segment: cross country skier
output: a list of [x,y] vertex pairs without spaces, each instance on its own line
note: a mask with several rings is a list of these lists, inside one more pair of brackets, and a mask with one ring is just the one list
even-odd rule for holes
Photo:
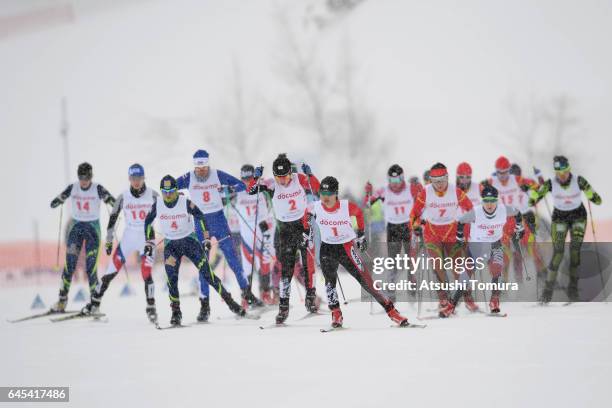
[[107,228],[106,242],[105,247],[107,255],[111,255],[113,247],[113,238],[117,221],[121,212],[123,213],[126,226],[123,235],[112,256],[105,273],[97,287],[87,308],[93,312],[98,310],[103,296],[110,284],[126,261],[126,257],[137,251],[140,258],[141,272],[143,280],[147,306],[146,311],[147,316],[151,322],[157,321],[154,293],[154,283],[152,278],[153,256],[149,257],[144,255],[143,250],[145,242],[144,227],[145,218],[159,194],[146,186],[144,168],[138,163],[129,166],[128,173],[130,187],[119,195],[111,212]]
[[[459,189],[463,191],[471,202],[473,207],[480,204],[481,197],[480,186],[478,183],[472,181],[472,169],[470,164],[466,162],[461,162],[456,169],[456,184]],[[472,295],[471,290],[466,290],[464,294],[465,306],[472,312],[478,311],[478,306],[474,301]],[[467,212],[462,208],[458,214],[458,218]],[[469,237],[469,232],[470,224],[467,224],[465,234]],[[473,270],[469,270],[468,274],[471,278],[473,275]],[[467,249],[469,254],[469,246]]]
[[[397,164],[393,164],[388,170],[387,174],[388,182],[380,194],[373,194],[373,185],[368,181],[365,188],[366,196],[366,204],[371,205],[379,200],[383,202],[384,214],[386,224],[388,257],[394,258],[402,252],[403,247],[405,254],[410,255],[411,237],[412,233],[410,225],[410,213],[415,199],[417,195],[423,188],[420,183],[406,183],[402,167]],[[389,277],[389,282],[396,282],[397,278],[397,269],[393,268]],[[389,298],[395,302],[395,291],[388,293]]]
[[[179,190],[185,189],[189,191],[190,197],[204,215],[204,222],[195,224],[195,230],[201,243],[205,240],[205,231],[209,234],[208,238],[215,237],[219,243],[220,248],[227,262],[234,273],[241,289],[243,300],[250,305],[258,307],[263,306],[262,302],[253,295],[250,288],[240,261],[234,249],[227,220],[223,212],[223,204],[220,191],[226,186],[232,192],[242,191],[246,188],[240,180],[222,171],[210,167],[208,151],[198,149],[193,156],[194,170],[181,176],[176,180]],[[201,308],[203,313],[206,313],[209,290],[207,283],[200,278],[200,297],[202,301]]]
[[[534,210],[535,206],[529,204],[529,192],[538,189],[540,184],[539,179],[543,177],[539,173],[539,170],[535,169],[536,173],[536,177],[539,175],[537,180],[527,179],[523,179],[529,181],[521,186],[522,193],[528,203],[528,207],[526,211],[522,213],[523,220],[525,227],[525,233],[520,243],[527,249],[527,253],[532,257],[538,276],[546,276],[547,270],[542,255],[541,255],[536,242],[537,231],[536,214]],[[512,163],[510,170],[510,174],[514,176],[522,177],[522,169],[517,163]],[[515,259],[515,268],[520,269],[521,258]]]
[[[144,228],[146,239],[144,250],[144,255],[152,258],[155,246],[155,233],[152,225],[155,219],[158,219],[164,238],[164,261],[172,313],[170,325],[180,325],[182,320],[178,287],[178,276],[182,256],[189,258],[199,271],[200,280],[212,286],[219,294],[228,306],[230,310],[239,316],[246,316],[246,311],[234,301],[231,295],[224,287],[218,277],[212,274],[207,258],[207,253],[211,246],[210,240],[205,239],[203,246],[195,234],[194,219],[199,223],[205,223],[205,216],[193,202],[178,193],[176,180],[171,175],[167,175],[162,178],[160,185],[162,198],[157,197],[145,219]],[[204,316],[201,309],[197,321],[208,321],[210,307],[206,307]],[[199,299],[208,306],[208,297]]]
[[[524,232],[521,213],[514,208],[504,205],[498,205],[498,199],[499,193],[495,187],[488,185],[483,188],[481,193],[482,203],[460,216],[458,221],[456,235],[456,248],[464,247],[466,238],[465,227],[470,226],[469,243],[469,249],[470,257],[475,260],[479,258],[488,260],[489,271],[492,277],[492,282],[498,284],[503,269],[504,261],[502,242],[509,240],[509,236],[514,233],[514,239],[517,241],[521,239]],[[446,307],[439,312],[439,317],[446,318],[453,314],[462,292],[458,290]],[[496,314],[500,312],[500,290],[492,290],[489,306],[491,313]],[[468,281],[465,274],[463,281]]]
[[[240,191],[236,195],[235,211],[238,215],[240,228],[242,263],[243,269],[249,274],[253,268],[252,263],[255,259],[255,269],[259,271],[260,281],[260,299],[267,304],[273,304],[273,297],[271,283],[271,271],[274,261],[275,255],[273,239],[274,235],[274,221],[268,205],[268,198],[264,192],[259,198],[244,191]],[[246,186],[254,182],[254,166],[246,164],[241,167],[241,180]],[[253,242],[256,233],[255,248],[253,248]]]
[[[533,255],[534,262],[536,266],[536,270],[540,271],[545,267],[543,261],[534,247],[535,239],[535,217],[532,210],[529,207],[527,191],[538,188],[538,183],[534,180],[517,175],[511,174],[511,162],[504,156],[500,156],[495,162],[495,174],[483,182],[484,185],[489,184],[493,186],[498,190],[500,198],[504,204],[511,206],[519,210],[523,215],[523,221],[525,228],[525,233],[523,239],[525,248]],[[522,279],[522,260],[521,255],[517,248],[513,248],[506,246],[506,257],[509,261],[509,254],[512,254],[514,265],[514,269],[519,279]]]
[[545,181],[538,191],[532,191],[530,197],[531,204],[535,204],[543,198],[548,193],[552,194],[554,208],[552,218],[551,232],[553,244],[553,255],[550,262],[545,287],[541,296],[541,303],[547,303],[551,301],[559,267],[563,258],[566,237],[569,231],[570,237],[570,260],[569,275],[570,279],[567,292],[570,301],[575,301],[579,299],[578,288],[578,274],[577,270],[580,264],[580,251],[584,236],[587,220],[587,213],[582,201],[582,192],[587,199],[597,205],[601,204],[602,200],[599,194],[594,191],[586,179],[582,176],[573,174],[568,159],[564,156],[555,156],[553,160],[555,177]]
[[[84,241],[85,244],[86,268],[89,284],[91,300],[95,299],[95,289],[98,284],[97,270],[100,242],[100,226],[99,222],[100,212],[100,202],[114,206],[115,198],[101,185],[92,181],[92,167],[89,163],[85,162],[79,165],[77,170],[78,182],[68,185],[66,189],[51,202],[51,208],[56,208],[70,198],[72,219],[69,229],[66,245],[66,260],[62,275],[62,284],[60,289],[58,302],[50,308],[52,312],[61,312],[65,311],[72,279]],[[87,306],[82,312],[87,313]]]
[[[354,245],[363,252],[368,248],[364,233],[364,219],[362,211],[356,204],[347,200],[338,199],[339,184],[336,178],[330,176],[324,178],[321,182],[319,191],[321,200],[310,204],[302,220],[304,229],[307,235],[313,221],[319,228],[321,233],[321,266],[325,281],[328,304],[332,317],[332,327],[342,327],[343,319],[336,289],[338,265],[342,265],[360,284],[385,310],[390,318],[396,323],[403,326],[408,325],[408,320],[399,313],[390,300],[385,298],[380,292],[374,289],[372,279],[365,267],[363,262],[356,252]],[[357,223],[357,235],[353,229],[351,217],[356,217]]]
[[272,204],[278,228],[279,249],[277,253],[282,267],[282,275],[279,284],[279,312],[276,318],[277,324],[282,324],[288,318],[289,308],[290,286],[296,261],[296,254],[299,250],[304,268],[304,275],[306,290],[305,305],[307,310],[312,313],[317,312],[316,297],[316,289],[314,285],[314,258],[313,247],[308,248],[309,240],[302,223],[307,204],[306,195],[306,190],[311,188],[316,195],[319,189],[319,183],[307,164],[303,164],[302,168],[305,174],[292,173],[290,160],[284,155],[279,155],[274,161],[272,167],[275,183],[270,187],[256,183],[263,173],[263,167],[256,168],[254,180],[248,185],[248,190],[251,195],[263,192],[269,193],[272,197]]
[[[464,192],[448,181],[448,172],[446,166],[441,163],[436,163],[431,167],[430,174],[431,183],[418,193],[410,215],[410,222],[415,233],[423,236],[428,256],[435,259],[441,259],[445,257],[454,259],[461,254],[454,248],[457,223],[457,215],[460,210],[468,211],[472,209],[472,203]],[[439,281],[443,283],[447,281],[445,269],[439,265],[443,262],[434,262],[434,270]],[[438,293],[440,311],[448,305],[448,296],[446,290],[440,289]],[[421,218],[426,220],[425,226],[421,227]]]
[[456,184],[458,188],[465,192],[465,193],[472,203],[473,206],[480,204],[481,195],[480,192],[480,187],[478,183],[472,181],[472,169],[469,163],[463,162],[458,165],[456,172]]

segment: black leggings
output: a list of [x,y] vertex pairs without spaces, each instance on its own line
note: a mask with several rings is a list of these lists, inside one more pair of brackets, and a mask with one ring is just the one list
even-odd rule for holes
[[306,248],[302,246],[304,228],[301,220],[290,222],[278,222],[279,230],[278,236],[279,246],[279,251],[278,255],[282,266],[281,279],[279,286],[280,299],[289,299],[291,281],[294,271],[297,251],[299,250],[304,268],[304,282],[307,289],[314,288],[313,280],[314,268],[314,247]]
[[320,258],[322,271],[325,279],[326,291],[328,303],[330,309],[339,308],[339,302],[336,287],[338,276],[337,271],[339,265],[342,265],[348,273],[352,275],[369,294],[387,311],[393,307],[392,303],[378,291],[373,286],[373,282],[362,261],[355,251],[352,241],[342,244],[335,244],[321,243]]

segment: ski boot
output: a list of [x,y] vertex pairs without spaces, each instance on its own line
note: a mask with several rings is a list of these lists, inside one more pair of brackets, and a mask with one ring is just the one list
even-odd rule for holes
[[276,325],[280,325],[284,323],[288,317],[289,313],[289,298],[281,298],[280,300],[279,307],[279,311],[277,316],[276,317]]
[[81,314],[88,315],[92,315],[98,313],[99,311],[100,304],[101,298],[97,297],[96,295],[92,295],[90,301],[86,306],[81,309]]
[[225,302],[230,310],[231,311],[240,317],[244,317],[246,314],[246,310],[237,303],[234,300],[228,292],[227,293],[226,295],[222,297]]
[[206,297],[204,298],[200,298],[200,301],[201,305],[199,313],[197,317],[197,321],[200,322],[208,322],[209,317],[210,313],[209,299],[210,298]]
[[545,286],[545,287],[540,298],[540,303],[544,305],[545,304],[549,303],[552,299],[553,295],[554,282],[552,282],[546,281]]
[[158,317],[156,311],[156,307],[154,303],[151,303],[147,305],[146,310],[147,317],[151,323],[155,323],[158,321]]
[[265,305],[264,304],[260,299],[256,298],[249,287],[246,287],[242,289],[242,301],[243,307],[245,310],[248,306],[255,307],[262,307]]
[[574,302],[579,301],[578,284],[578,278],[576,277],[570,277],[570,280],[567,289],[567,294],[569,301],[570,302]]
[[446,306],[439,311],[439,317],[442,318],[447,318],[451,316],[455,311],[456,305],[455,303],[451,301],[446,301]]
[[332,327],[337,328],[342,327],[343,322],[343,318],[341,310],[339,306],[336,307],[331,309],[332,322],[331,325]]
[[492,294],[489,304],[490,311],[492,314],[496,314],[500,313],[500,304],[499,295],[497,292],[496,294]]
[[316,289],[314,288],[310,288],[306,290],[305,303],[306,310],[311,313],[317,313],[318,311],[318,306],[316,300]]
[[397,309],[392,305],[394,304],[390,304],[390,306],[388,310],[387,309],[387,314],[392,321],[396,323],[400,326],[407,326],[409,323],[407,318],[401,315]]
[[181,326],[182,320],[182,314],[180,308],[180,303],[178,302],[172,302],[171,305],[172,315],[170,321],[170,325],[175,326]]
[[473,298],[471,294],[466,292],[464,295],[464,302],[466,307],[470,312],[474,313],[479,311],[479,306],[475,303]]
[[443,309],[447,308],[450,302],[449,302],[448,298],[444,297],[444,298],[439,299],[438,311],[445,310]]
[[64,313],[65,311],[68,299],[67,293],[62,293],[60,290],[59,298],[57,302],[50,308],[50,312],[57,313]]

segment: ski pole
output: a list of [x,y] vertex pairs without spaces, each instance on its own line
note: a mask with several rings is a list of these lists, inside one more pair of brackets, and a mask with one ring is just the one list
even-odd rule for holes
[[595,231],[593,216],[592,214],[590,201],[587,201],[589,214],[595,247],[596,257],[598,265],[601,280],[602,284],[602,288],[604,299],[604,301],[607,301],[607,296],[605,287],[605,283],[598,249],[598,244]]
[[517,240],[512,239],[512,241],[515,248],[519,254],[521,258],[522,263],[526,278],[527,281],[530,281],[531,279],[526,266],[525,257],[524,257],[520,242]]
[[340,277],[338,274],[337,279],[338,285],[340,289],[342,297],[343,297],[344,301],[344,303],[342,304],[347,305],[348,303],[348,302],[345,296],[341,282]]
[[[368,240],[371,244],[372,240],[371,238],[372,234],[371,227],[372,223],[371,220],[372,216],[372,212],[371,201],[370,193],[366,193],[366,198],[368,205]],[[373,314],[373,298],[370,294],[370,314]]]
[[58,232],[57,246],[56,257],[56,261],[55,270],[59,272],[59,260],[60,256],[61,236],[62,225],[63,215],[63,202],[60,207],[59,225]]
[[253,230],[253,242],[252,247],[253,255],[251,269],[251,273],[249,277],[248,287],[250,292],[251,291],[254,272],[256,259],[256,249],[255,251],[257,241],[257,237],[258,217],[259,209],[260,187],[260,183],[261,177],[258,177],[256,184],[257,190],[256,197],[256,201],[255,220]]

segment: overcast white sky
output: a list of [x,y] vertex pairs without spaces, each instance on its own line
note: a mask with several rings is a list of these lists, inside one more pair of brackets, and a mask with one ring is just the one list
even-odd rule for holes
[[[195,148],[209,148],[215,166],[237,174],[242,163],[222,149],[212,133],[198,138],[184,126],[177,127],[177,138],[165,146],[149,137],[151,118],[184,118],[210,114],[228,90],[227,82],[232,78],[232,60],[240,63],[246,87],[272,101],[280,95],[277,77],[271,70],[278,43],[270,0],[164,1],[141,0],[115,7],[95,8],[92,2],[75,2],[75,22],[34,32],[0,38],[0,134],[2,141],[3,209],[4,221],[0,241],[31,239],[33,219],[39,219],[43,239],[55,239],[58,213],[47,206],[52,197],[65,187],[62,148],[59,136],[60,97],[66,96],[69,101],[71,170],[75,176],[77,163],[86,160],[92,162],[96,179],[116,194],[125,188],[127,167],[136,160],[146,166],[150,186],[157,187],[159,178],[167,173],[177,175],[189,168]],[[346,22],[353,44],[353,55],[362,75],[361,90],[376,114],[381,143],[393,143],[392,154],[379,158],[385,167],[397,161],[411,172],[417,172],[439,160],[453,168],[463,159],[472,162],[478,179],[487,176],[497,155],[508,152],[497,141],[504,135],[502,102],[509,95],[547,97],[565,92],[576,100],[575,114],[581,119],[580,137],[574,146],[587,152],[574,169],[588,178],[604,197],[605,205],[597,210],[597,216],[610,218],[612,210],[607,201],[612,195],[607,166],[612,128],[612,1],[436,1],[366,0]],[[249,148],[253,163],[268,162],[280,151],[288,151],[312,159],[316,172],[322,175],[333,173],[335,168],[359,163],[322,163],[301,133],[272,131],[259,148]],[[60,1],[17,2],[0,2],[0,16],[14,15],[24,3],[34,6],[65,3]],[[341,36],[333,31],[329,35],[330,54]],[[361,185],[363,181],[340,180],[347,185]],[[371,180],[382,182],[384,173],[371,176]]]

